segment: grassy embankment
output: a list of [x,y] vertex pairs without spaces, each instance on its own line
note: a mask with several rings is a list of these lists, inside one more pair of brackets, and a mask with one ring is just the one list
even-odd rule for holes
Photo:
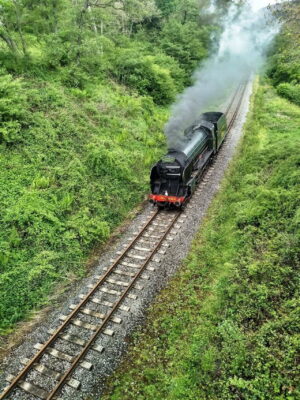
[[111,381],[109,393],[103,398],[113,400],[238,399],[295,400],[300,398],[299,375],[299,321],[300,301],[299,296],[300,196],[300,108],[278,97],[270,87],[262,84],[257,91],[247,123],[243,142],[228,174],[222,190],[215,200],[205,224],[194,241],[191,252],[182,269],[160,296],[150,312],[148,323],[139,335],[128,357]]
[[0,333],[5,333],[12,324],[25,316],[35,307],[44,303],[55,282],[68,282],[76,276],[82,276],[85,272],[86,260],[92,248],[106,241],[112,229],[125,218],[130,210],[142,200],[148,189],[148,175],[150,166],[163,150],[164,142],[162,127],[167,115],[167,110],[154,104],[150,97],[135,96],[125,88],[112,83],[93,83],[83,91],[64,87],[58,82],[33,79],[14,80],[8,75],[2,75],[0,82],[0,112],[6,124],[1,133],[7,139],[0,144],[1,229],[0,234]]

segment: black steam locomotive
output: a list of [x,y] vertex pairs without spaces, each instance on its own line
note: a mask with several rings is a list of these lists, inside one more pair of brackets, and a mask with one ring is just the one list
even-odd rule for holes
[[181,144],[175,149],[169,149],[168,153],[152,168],[151,175],[151,192],[149,201],[161,207],[182,207],[190,199],[201,176],[207,164],[213,155],[217,153],[224,139],[227,132],[227,124],[225,114],[218,112],[209,112],[205,113],[186,130]]

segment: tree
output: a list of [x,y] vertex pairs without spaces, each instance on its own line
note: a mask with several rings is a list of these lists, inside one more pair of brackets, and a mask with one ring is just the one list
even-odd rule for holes
[[176,9],[177,5],[177,0],[156,0],[156,4],[158,8],[161,12],[164,17],[167,17],[174,13]]
[[7,45],[8,49],[14,53],[18,52],[18,47],[13,35],[14,31],[14,22],[15,12],[14,5],[11,1],[5,0],[0,0],[0,37],[5,44]]
[[210,42],[210,31],[206,26],[200,27],[196,22],[188,21],[183,24],[176,19],[170,19],[163,27],[160,40],[160,45],[166,54],[175,58],[186,72],[188,77],[203,58],[207,56]]
[[67,8],[68,4],[65,0],[22,0],[22,6],[27,10],[26,15],[24,18],[24,30],[28,33],[35,34],[38,38],[42,35],[54,33],[58,31],[60,19],[64,17],[64,13]]

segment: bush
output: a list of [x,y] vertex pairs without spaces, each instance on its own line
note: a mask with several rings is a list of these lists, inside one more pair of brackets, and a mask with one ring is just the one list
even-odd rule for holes
[[85,71],[80,68],[77,66],[72,64],[67,67],[69,68],[64,68],[60,69],[60,73],[61,81],[64,85],[70,88],[77,88],[81,90],[84,89],[87,84],[90,80],[90,78]]
[[182,72],[176,63],[168,57],[161,56],[157,58],[150,56],[142,56],[134,50],[122,49],[116,59],[114,67],[113,74],[122,83],[137,90],[140,95],[151,95],[156,104],[168,104],[174,100],[178,89],[182,85],[182,81],[177,83],[176,84],[175,77],[179,80],[182,78]]
[[62,66],[66,66],[70,64],[74,60],[76,56],[76,50],[73,41],[74,32],[61,32],[60,35],[54,34],[48,35],[43,46],[43,63],[46,68],[55,69]]
[[26,114],[25,110],[27,97],[23,88],[21,80],[14,80],[11,75],[3,74],[0,77],[0,123],[1,121],[0,130],[0,142],[4,142],[8,144],[16,143],[22,140],[22,130],[25,126],[26,120]]
[[165,24],[158,40],[160,46],[165,53],[175,59],[186,73],[186,79],[188,80],[191,74],[200,63],[208,54],[208,50],[210,43],[210,35],[211,31],[206,27],[200,27],[196,22],[188,22],[184,24],[172,19],[167,23]]
[[176,90],[179,92],[183,90],[185,86],[184,84],[185,82],[185,71],[181,68],[179,64],[174,58],[163,53],[160,53],[154,56],[147,56],[146,58],[152,62],[152,63],[157,65],[163,68],[168,70],[176,86]]
[[146,91],[147,92],[143,93],[143,84],[137,86],[141,88],[140,93],[145,94],[147,93],[151,95],[156,103],[161,105],[170,103],[175,100],[176,90],[176,86],[174,81],[172,78],[169,70],[161,67],[151,61],[151,59],[146,58],[143,63],[143,66],[141,70],[142,73],[145,74],[147,80],[146,87]]
[[300,103],[300,51],[298,43],[299,41],[299,22],[300,8],[298,2],[291,2],[291,4],[285,4],[279,14],[279,18],[281,18],[283,22],[281,32],[276,38],[272,57],[270,57],[269,63],[268,74],[277,90],[278,94],[299,105]]
[[289,83],[282,83],[277,86],[277,90],[278,94],[297,104],[298,105],[300,105],[300,84],[296,85],[293,85]]

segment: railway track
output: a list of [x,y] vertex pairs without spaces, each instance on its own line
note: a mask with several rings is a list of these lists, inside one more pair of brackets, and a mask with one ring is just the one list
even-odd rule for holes
[[[62,400],[62,390],[66,386],[76,389],[80,389],[80,382],[72,376],[77,368],[92,369],[93,365],[85,358],[89,352],[96,352],[100,354],[106,349],[99,344],[101,337],[114,335],[114,326],[122,323],[122,315],[130,312],[130,302],[135,301],[145,284],[150,278],[149,274],[154,273],[158,268],[160,255],[164,255],[186,217],[190,205],[185,212],[152,210],[146,222],[129,242],[123,250],[119,252],[106,270],[103,275],[95,278],[95,283],[90,287],[87,295],[82,295],[79,304],[71,304],[69,315],[60,315],[61,324],[57,330],[49,332],[49,338],[44,344],[38,343],[34,346],[37,351],[35,355],[31,360],[25,359],[20,361],[24,366],[16,376],[8,375],[6,379],[9,383],[0,396],[0,400],[20,398],[20,390],[24,393],[25,399]],[[230,131],[238,115],[244,96],[247,85],[245,82],[238,87],[227,109],[226,114],[230,121],[228,131]],[[206,169],[203,180],[203,184],[213,172],[213,165]],[[70,345],[71,351],[62,351],[60,345],[62,342]],[[197,201],[201,189],[197,189],[191,201]]]
[[[228,107],[225,113],[226,116],[229,121],[227,133],[228,134],[234,124],[240,110],[242,102],[244,98],[248,82],[243,82],[238,86]],[[226,138],[228,137],[226,134]]]

